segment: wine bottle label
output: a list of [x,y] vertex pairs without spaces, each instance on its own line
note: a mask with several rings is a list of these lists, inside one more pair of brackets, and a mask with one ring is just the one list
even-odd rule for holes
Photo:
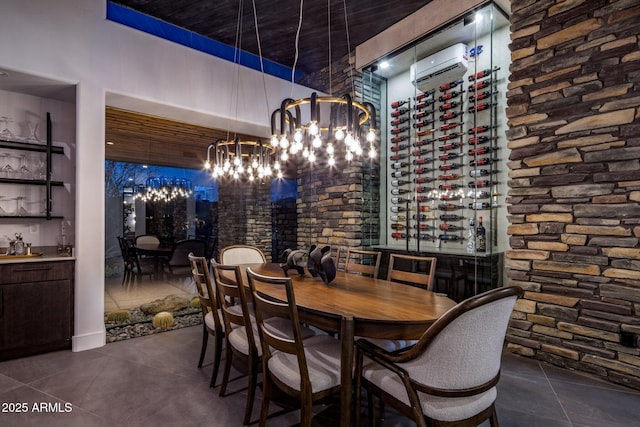
[[401,144],[399,145],[392,145],[391,147],[391,151],[396,152],[404,150],[408,148],[409,147],[408,144]]
[[487,77],[491,75],[491,73],[498,71],[501,68],[497,67],[492,68],[494,69],[487,69],[471,74],[468,78],[469,81],[472,81],[480,79]]
[[471,91],[478,91],[484,89],[488,87],[492,84],[492,80],[483,80],[469,85],[468,90]]
[[422,205],[418,207],[418,211],[421,212],[429,212],[431,210],[429,206],[427,205]]
[[463,83],[463,80],[459,80],[455,81],[451,81],[453,82],[446,83],[440,86],[439,89],[442,92],[444,92],[450,89],[452,89],[459,85],[459,84]]
[[423,130],[416,132],[416,136],[418,137],[422,137],[430,135],[432,132],[431,128],[426,130]]
[[408,102],[405,100],[398,100],[400,101],[395,101],[390,104],[393,109],[400,107],[406,103]]
[[400,221],[406,221],[406,216],[402,215],[395,215],[390,217],[391,221],[397,222]]
[[[416,224],[414,227],[414,229],[421,230],[433,230],[437,228],[429,224],[423,223],[419,223],[421,224]],[[427,218],[429,218],[428,220],[436,219],[433,217],[429,217],[425,216],[425,220],[427,220]]]
[[395,161],[407,158],[408,156],[408,154],[404,153],[397,153],[390,156],[389,159]]
[[413,98],[417,101],[419,101],[427,98],[435,93],[435,89],[432,89],[417,95]]
[[496,126],[492,126],[482,125],[484,126],[480,126],[468,129],[467,134],[472,135],[486,132],[493,128],[494,128],[495,130]]
[[460,179],[461,177],[461,175],[457,174],[445,174],[438,176],[438,180],[445,181]]
[[462,164],[458,163],[450,163],[448,164],[443,164],[439,166],[439,170],[444,171],[459,169],[463,166]]
[[436,180],[436,178],[430,177],[417,177],[413,179],[414,183],[419,184],[428,183]]
[[400,223],[394,223],[390,225],[390,228],[396,230],[403,230],[405,229],[405,225]]
[[435,139],[426,139],[422,140],[419,140],[412,144],[416,147],[418,147],[431,144],[435,142]]
[[391,121],[390,124],[393,126],[397,126],[408,121],[409,121],[409,117],[402,117]]
[[445,93],[439,96],[438,99],[441,102],[455,98],[461,95],[463,91],[450,91],[452,92]]
[[440,224],[439,227],[440,230],[447,231],[459,231],[464,230],[464,228],[460,226],[458,226],[451,224]]
[[397,163],[392,163],[391,166],[392,169],[398,169],[403,168],[409,165],[407,162],[395,162]]
[[416,186],[415,189],[416,193],[426,193],[432,191],[434,191],[434,188],[422,186]]
[[487,202],[471,202],[473,203],[469,203],[468,207],[471,209],[475,210],[488,209],[492,207],[491,203]]
[[410,184],[410,181],[406,180],[399,180],[395,179],[391,181],[391,185],[395,187],[403,185]]
[[406,238],[406,234],[404,233],[399,233],[395,232],[397,233],[392,233],[391,236],[393,238],[399,239],[403,239]]
[[462,147],[463,145],[463,143],[456,142],[452,142],[441,146],[439,147],[438,148],[439,151],[449,151],[457,149]]
[[390,132],[392,134],[396,135],[404,132],[408,130],[410,128],[407,126],[399,128],[392,128]]
[[405,212],[406,210],[406,208],[401,206],[392,206],[390,210],[394,213]]

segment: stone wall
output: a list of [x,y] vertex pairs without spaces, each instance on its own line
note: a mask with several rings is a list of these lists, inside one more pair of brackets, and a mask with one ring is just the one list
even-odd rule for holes
[[614,382],[640,389],[640,108],[640,7],[637,0],[606,1],[602,0],[512,0],[511,72],[507,109],[510,156],[509,226],[510,244],[506,264],[508,281],[525,289],[525,296],[517,304],[507,336],[510,351],[565,367],[594,373]]
[[281,256],[286,249],[297,249],[297,216],[296,199],[292,198],[285,198],[273,202],[271,210],[273,232],[272,253],[272,260],[275,262],[286,262]]
[[220,181],[219,190],[218,213],[218,247],[221,249],[227,246],[237,244],[245,244],[255,246],[262,250],[269,262],[271,260],[272,242],[272,227],[270,187],[269,183],[250,183],[227,179]]

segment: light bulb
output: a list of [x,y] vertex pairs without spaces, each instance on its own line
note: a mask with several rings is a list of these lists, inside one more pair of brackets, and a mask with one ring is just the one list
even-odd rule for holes
[[251,165],[254,169],[256,169],[260,166],[259,165],[258,161],[254,158],[254,159]]
[[329,167],[330,166],[334,166],[335,164],[335,160],[333,156],[331,156],[328,160]]
[[207,160],[204,165],[204,167],[207,171],[208,170],[211,168],[211,164],[209,160]]
[[280,141],[280,147],[284,149],[288,148],[290,144],[288,139],[287,139],[286,135],[283,135]]
[[368,130],[366,138],[367,142],[374,142],[376,138],[376,134],[374,129],[370,129]]
[[238,179],[239,177],[239,175],[237,171],[234,171],[233,176],[234,179]]
[[346,156],[345,154],[345,159],[350,162],[352,159],[353,161],[353,153],[351,151],[347,151]]
[[317,122],[313,121],[312,120],[309,124],[309,129],[308,127],[309,133],[310,135],[314,136],[318,134],[318,127]]
[[253,175],[249,175],[249,178],[248,176],[249,181],[253,182],[254,181],[254,177]]
[[377,157],[377,153],[374,147],[370,147],[369,154],[368,152],[369,158],[374,159]]
[[354,140],[352,135],[349,131],[345,136],[344,138],[345,142],[346,145],[350,147],[353,143]]
[[237,166],[241,164],[241,161],[239,157],[235,157],[233,163],[236,167]]
[[239,174],[243,174],[245,170],[245,169],[241,163],[237,168],[236,170]]
[[294,135],[294,141],[298,142],[302,141],[303,135],[301,129],[296,129]]
[[289,156],[287,152],[283,152],[281,155],[281,160],[286,162],[288,160]]
[[274,166],[273,166],[275,170],[279,170],[281,167],[281,166],[279,161],[275,161]]
[[326,150],[329,155],[333,155],[334,153],[334,148],[332,144],[330,143],[329,143]]
[[313,147],[318,148],[322,145],[322,141],[319,135],[316,135],[313,140],[312,143]]
[[309,152],[308,148],[305,147],[302,153],[303,157],[308,158],[310,153]]
[[361,156],[363,154],[363,150],[361,146],[357,140],[355,144],[355,153],[357,156]]
[[283,178],[283,174],[280,170],[277,175],[278,178],[281,179]]
[[341,129],[337,129],[334,135],[336,140],[343,140],[345,136],[344,131]]
[[280,146],[279,145],[279,141],[277,135],[273,134],[270,141],[271,146],[276,147]]
[[313,151],[309,153],[308,158],[309,162],[314,163],[316,160],[316,156],[314,152]]

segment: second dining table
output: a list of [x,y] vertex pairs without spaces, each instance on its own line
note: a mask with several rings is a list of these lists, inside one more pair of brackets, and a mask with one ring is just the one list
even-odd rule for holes
[[[341,406],[340,425],[345,427],[351,425],[353,388],[352,379],[355,337],[398,339],[417,339],[435,321],[456,304],[450,298],[417,287],[338,271],[334,280],[327,285],[318,277],[313,277],[307,274],[300,275],[291,271],[289,275],[292,279],[296,303],[301,321],[329,332],[339,333],[341,341]],[[269,276],[285,276],[278,263],[265,263],[263,264],[242,264],[241,269],[246,284],[246,269],[249,268],[256,273]],[[274,299],[285,300],[284,288],[276,291],[272,288],[257,288]]]

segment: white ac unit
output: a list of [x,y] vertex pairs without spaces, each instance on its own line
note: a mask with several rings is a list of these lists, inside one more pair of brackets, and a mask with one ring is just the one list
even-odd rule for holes
[[439,87],[441,84],[456,80],[462,77],[468,68],[468,53],[467,46],[462,43],[458,43],[440,51],[411,65],[410,70],[410,75],[411,83],[419,90],[424,92],[430,89]]

